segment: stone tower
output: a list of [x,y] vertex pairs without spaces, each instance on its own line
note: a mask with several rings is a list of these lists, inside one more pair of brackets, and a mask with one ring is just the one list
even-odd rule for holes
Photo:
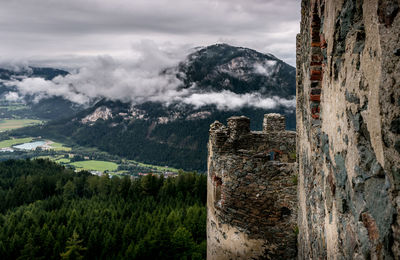
[[299,178],[299,259],[400,259],[400,64],[400,0],[302,0],[302,10],[301,31],[297,38],[297,119]]
[[268,114],[264,116],[263,132],[250,132],[250,121],[248,117],[229,117],[227,127],[217,121],[211,125],[208,153],[207,238],[207,259],[295,259],[297,251],[296,245],[297,221],[297,197],[296,188],[297,184],[296,165],[296,133],[291,131],[285,131],[285,117],[278,114]]

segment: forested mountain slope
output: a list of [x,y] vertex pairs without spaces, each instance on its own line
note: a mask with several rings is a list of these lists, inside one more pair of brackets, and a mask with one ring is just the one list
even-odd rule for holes
[[139,103],[122,102],[105,98],[88,108],[67,119],[55,120],[46,125],[16,131],[19,135],[42,136],[86,146],[94,146],[110,153],[148,163],[192,170],[206,171],[206,149],[209,125],[216,120],[223,122],[232,115],[244,115],[250,117],[254,131],[261,128],[263,115],[270,112],[287,114],[287,128],[295,130],[295,69],[272,55],[260,53],[250,49],[222,44],[217,44],[196,50],[177,66],[161,72],[168,74],[175,73],[182,83],[176,93],[189,93],[181,98],[161,101],[150,101]]
[[0,259],[59,259],[61,255],[66,256],[76,254],[88,259],[205,259],[206,247],[206,212],[205,208],[206,198],[206,176],[192,173],[181,173],[178,177],[165,179],[151,175],[132,181],[128,178],[110,178],[106,175],[100,177],[91,175],[87,172],[74,173],[73,171],[46,160],[21,160],[0,162],[0,197],[3,198],[0,210]]

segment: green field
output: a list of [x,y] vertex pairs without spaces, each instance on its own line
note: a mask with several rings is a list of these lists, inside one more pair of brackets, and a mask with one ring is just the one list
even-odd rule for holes
[[64,157],[64,155],[58,155],[54,156],[52,155],[49,155],[45,156],[39,156],[34,158],[39,159],[48,159],[57,163],[69,164],[70,163],[70,159]]
[[54,142],[50,144],[52,150],[59,151],[71,151],[71,148],[70,147],[66,147],[61,143]]
[[157,171],[166,172],[177,172],[180,170],[170,167],[166,167],[154,165],[141,163],[140,162],[132,161],[130,161],[138,164],[136,165],[143,167],[156,169]]
[[70,159],[64,158],[60,158],[62,159],[56,159],[55,162],[58,163],[64,163],[65,164],[70,163]]
[[11,139],[8,140],[0,141],[0,149],[3,148],[10,147],[14,145],[25,143],[31,142],[34,139],[30,137],[28,138]]
[[118,167],[117,163],[102,161],[93,160],[89,160],[87,161],[81,161],[70,163],[70,165],[72,165],[76,167],[76,169],[81,170],[91,170],[103,172],[106,171],[116,171]]
[[35,159],[48,159],[53,161],[57,159],[58,158],[56,158],[53,156],[39,156],[34,158]]
[[0,120],[0,132],[9,130],[35,125],[40,124],[43,122],[41,120],[27,119],[3,119],[5,120]]

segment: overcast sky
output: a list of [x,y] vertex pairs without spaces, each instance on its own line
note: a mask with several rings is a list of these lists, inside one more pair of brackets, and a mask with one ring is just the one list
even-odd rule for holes
[[295,37],[299,30],[300,12],[300,0],[295,0],[0,0],[0,59],[2,64],[11,62],[16,63],[27,61],[43,65],[52,65],[66,67],[82,67],[88,57],[108,55],[114,57],[122,57],[140,52],[144,42],[152,42],[164,50],[174,52],[187,53],[191,48],[223,42],[238,46],[242,46],[273,54],[291,65],[295,65]]

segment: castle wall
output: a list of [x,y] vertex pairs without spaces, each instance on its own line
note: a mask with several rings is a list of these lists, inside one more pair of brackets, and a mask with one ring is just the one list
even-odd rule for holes
[[298,259],[399,259],[400,251],[400,115],[400,22],[399,0],[340,0],[336,1],[320,0],[302,0],[302,12],[301,31],[297,38],[297,146],[299,170],[299,220]]
[[296,190],[297,182],[295,158],[295,144],[296,132],[284,131],[285,125],[284,117],[277,114],[270,114],[265,116],[263,132],[250,132],[250,120],[245,117],[233,117],[228,120],[228,128],[217,121],[211,125],[210,134],[208,163],[207,234],[207,259],[294,259],[296,255],[296,249],[297,195]]

